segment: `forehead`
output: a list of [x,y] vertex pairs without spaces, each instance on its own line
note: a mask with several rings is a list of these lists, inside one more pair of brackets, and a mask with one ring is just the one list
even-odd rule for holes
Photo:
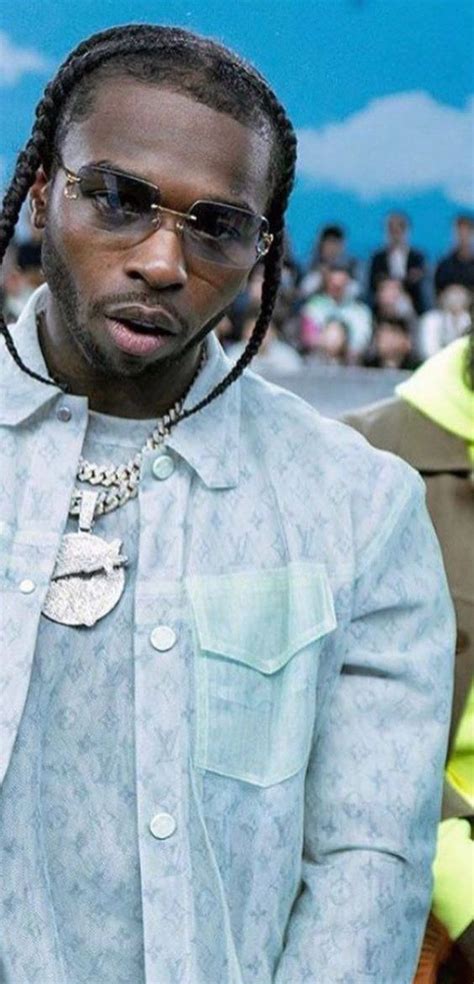
[[407,227],[407,220],[402,216],[395,214],[388,217],[388,224],[392,226],[400,227],[405,228]]
[[228,116],[194,100],[191,96],[154,85],[124,78],[104,80],[97,89],[92,109],[85,119],[70,123],[62,148],[63,159],[68,168],[75,169],[85,163],[107,161],[146,178],[159,185],[164,198],[176,207],[187,205],[200,198],[217,198],[247,204],[256,211],[263,210],[269,195],[268,177],[271,149],[270,139]]

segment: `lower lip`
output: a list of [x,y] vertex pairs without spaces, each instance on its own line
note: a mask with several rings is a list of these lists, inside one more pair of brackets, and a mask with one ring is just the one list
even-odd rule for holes
[[122,351],[128,354],[138,356],[145,356],[152,355],[164,346],[169,341],[172,336],[167,333],[154,332],[149,334],[132,330],[124,324],[118,321],[114,321],[110,319],[106,319],[106,327],[109,335],[115,345]]

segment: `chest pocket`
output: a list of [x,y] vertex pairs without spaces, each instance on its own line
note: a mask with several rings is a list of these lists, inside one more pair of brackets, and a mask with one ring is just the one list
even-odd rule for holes
[[219,576],[191,578],[188,583],[195,624],[197,712],[195,763],[197,767],[261,786],[268,786],[284,780],[299,771],[308,760],[315,715],[315,699],[320,650],[323,637],[336,627],[332,596],[324,566],[292,562],[286,567],[270,571],[251,571]]

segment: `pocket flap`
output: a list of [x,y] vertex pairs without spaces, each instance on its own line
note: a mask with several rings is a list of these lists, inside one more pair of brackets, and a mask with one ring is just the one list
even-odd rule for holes
[[334,629],[336,624],[332,595],[324,565],[295,562],[284,567],[270,570],[252,570],[222,575],[191,577],[186,581],[193,609],[200,649],[243,663],[267,675],[279,670],[296,652]]

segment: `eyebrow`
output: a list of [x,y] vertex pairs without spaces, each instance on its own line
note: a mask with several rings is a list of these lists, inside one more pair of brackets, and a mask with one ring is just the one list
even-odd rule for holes
[[[160,189],[158,185],[133,170],[125,170],[110,159],[103,159],[90,162],[90,166],[109,168],[125,176],[131,177],[143,182],[151,186],[159,191]],[[219,196],[213,196],[212,199],[206,198],[199,198],[192,202],[189,208],[197,201],[211,201],[217,204],[227,205],[247,211],[256,214],[255,208],[251,206],[248,201],[234,198],[230,199]]]

